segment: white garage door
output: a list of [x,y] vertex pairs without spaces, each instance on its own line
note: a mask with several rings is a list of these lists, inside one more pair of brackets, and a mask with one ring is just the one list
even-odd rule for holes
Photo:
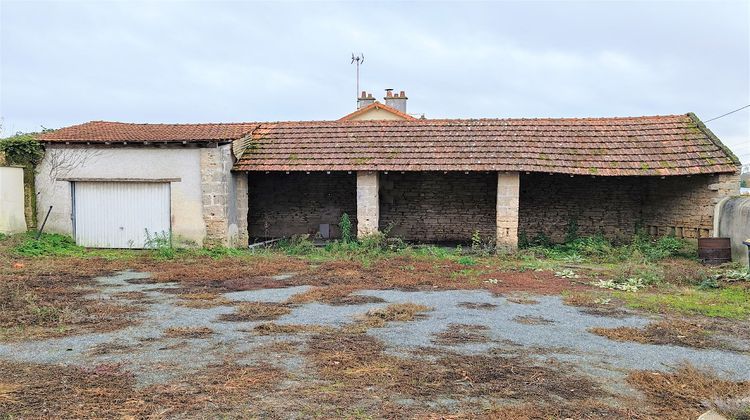
[[170,230],[170,183],[120,182],[74,182],[73,187],[73,203],[75,238],[77,244],[87,247],[106,248],[142,248],[154,246],[153,241],[148,241],[149,237],[169,238]]

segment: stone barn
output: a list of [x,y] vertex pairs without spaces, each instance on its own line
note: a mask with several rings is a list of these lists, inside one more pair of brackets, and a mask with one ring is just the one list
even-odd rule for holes
[[[554,241],[562,241],[570,225],[576,226],[579,235],[602,234],[611,239],[629,239],[640,226],[654,234],[693,238],[712,236],[714,206],[721,198],[738,193],[739,161],[693,114],[618,118],[554,119],[416,119],[397,108],[375,102],[364,105],[376,113],[390,112],[393,118],[368,118],[360,112],[336,121],[193,125],[137,124],[93,122],[40,135],[49,149],[36,184],[48,197],[39,201],[40,214],[54,204],[50,230],[81,237],[79,229],[142,230],[137,220],[124,221],[127,213],[162,214],[155,225],[177,237],[183,235],[200,244],[247,245],[248,241],[305,234],[334,238],[340,235],[339,220],[348,213],[359,236],[383,231],[412,242],[469,242],[474,232],[508,250],[516,249],[520,237],[532,238],[542,233]],[[97,159],[52,180],[43,177],[50,165],[50,150],[85,150]],[[126,210],[107,218],[96,211],[114,203]],[[393,96],[393,106],[406,97],[402,94]],[[76,191],[85,191],[78,202]],[[162,190],[145,184],[161,184]]]
[[714,207],[720,198],[737,193],[739,161],[693,114],[683,115],[623,118],[434,120],[285,122],[259,125],[233,170],[247,172],[249,188],[249,237],[265,238],[317,232],[320,224],[336,225],[343,212],[354,216],[359,236],[387,229],[391,235],[418,242],[469,241],[474,232],[497,241],[500,248],[515,249],[520,235],[531,237],[542,233],[555,241],[562,241],[568,226],[574,223],[581,235],[601,234],[613,239],[629,239],[640,226],[654,234],[693,238],[711,236]]

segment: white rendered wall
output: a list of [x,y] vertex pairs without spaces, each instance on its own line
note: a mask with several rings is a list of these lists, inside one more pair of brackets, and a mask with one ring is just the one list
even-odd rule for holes
[[24,207],[24,196],[23,169],[15,167],[0,167],[0,233],[7,234],[25,232],[27,228],[25,220]]
[[99,147],[80,147],[56,145],[49,145],[42,162],[38,167],[36,179],[37,203],[38,216],[41,223],[50,205],[54,206],[44,231],[73,235],[71,186],[69,179],[108,180],[139,180],[178,179],[171,182],[171,223],[173,239],[178,243],[182,241],[191,241],[201,246],[206,233],[205,223],[203,219],[200,165],[200,149],[196,148],[116,147],[109,148]]

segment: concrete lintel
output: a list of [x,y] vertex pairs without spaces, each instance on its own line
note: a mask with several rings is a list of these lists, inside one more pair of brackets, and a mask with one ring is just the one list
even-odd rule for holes
[[518,238],[520,183],[520,176],[518,172],[498,172],[496,215],[497,243],[497,248],[498,252],[512,252],[516,250],[518,246]]

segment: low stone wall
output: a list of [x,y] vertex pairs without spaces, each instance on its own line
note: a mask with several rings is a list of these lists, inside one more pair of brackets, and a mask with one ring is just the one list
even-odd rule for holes
[[487,173],[473,172],[466,174],[462,172],[406,172],[404,173],[380,173],[380,230],[391,228],[390,235],[406,240],[431,242],[450,241],[469,242],[473,234],[477,229],[483,239],[495,241],[496,235],[496,197],[498,178],[496,172]]
[[249,190],[249,210],[248,215],[249,235],[253,238],[267,238],[286,237],[298,234],[308,234],[313,235],[318,232],[320,224],[330,224],[334,226],[333,237],[340,237],[337,227],[343,213],[347,213],[352,221],[353,233],[357,231],[356,218],[356,174],[343,172],[321,173],[286,173],[273,172],[268,174],[251,172],[248,176]]

